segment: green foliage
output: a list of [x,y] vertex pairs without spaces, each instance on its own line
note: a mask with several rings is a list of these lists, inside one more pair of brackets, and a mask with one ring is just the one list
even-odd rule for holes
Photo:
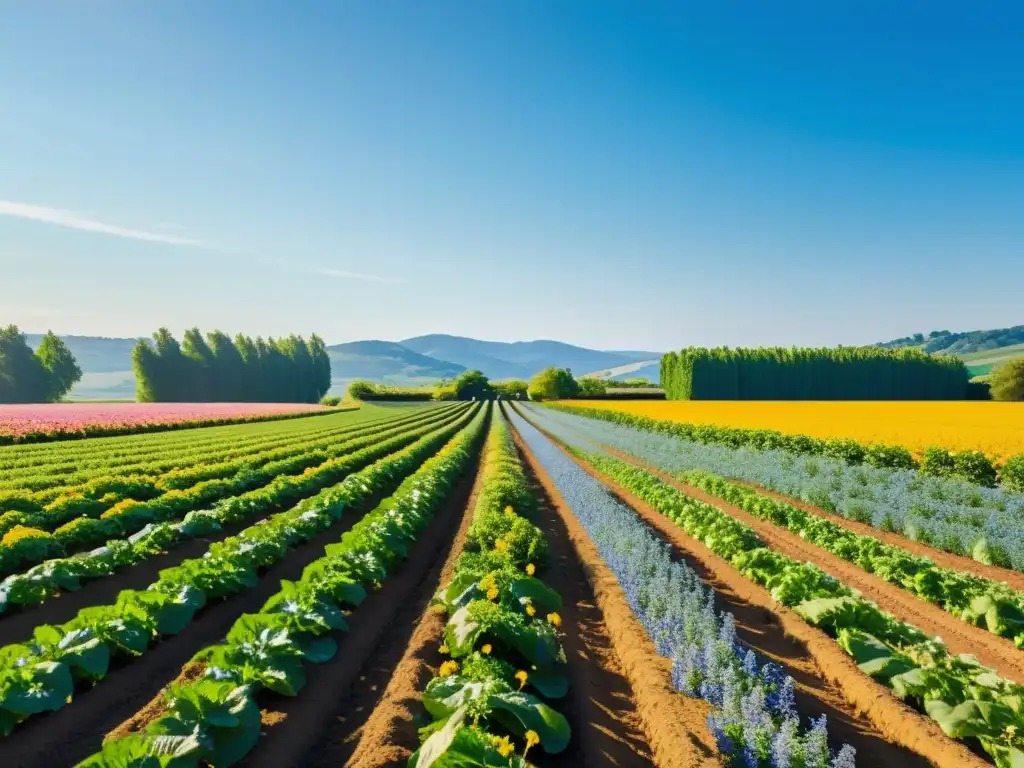
[[992,399],[1003,401],[1024,401],[1024,357],[1020,357],[1005,362],[994,368],[989,378]]
[[400,388],[363,380],[357,380],[350,383],[347,393],[349,398],[362,401],[428,401],[434,399],[434,391],[430,388]]
[[600,396],[605,394],[607,390],[607,386],[605,382],[599,379],[588,377],[577,379],[578,391],[578,395],[583,396]]
[[467,370],[462,373],[452,382],[452,386],[456,400],[477,400],[494,399],[494,390],[486,376],[480,370]]
[[318,402],[330,387],[330,360],[322,340],[314,334],[308,342],[295,335],[278,340],[251,339],[240,334],[233,340],[218,330],[204,337],[197,328],[188,329],[180,345],[165,327],[153,334],[152,340],[140,339],[132,352],[132,363],[136,379],[137,399],[142,402]]
[[543,369],[530,380],[528,387],[528,394],[531,400],[535,401],[565,399],[573,397],[579,393],[579,384],[573,377],[569,369],[552,368]]
[[963,362],[952,356],[933,356],[912,348],[888,350],[877,347],[798,348],[755,348],[735,349],[723,348],[688,348],[664,355],[661,362],[661,382],[669,399],[694,400],[961,400],[967,397],[968,374]]
[[492,382],[492,386],[500,400],[524,400],[528,399],[528,384],[526,381],[515,379],[496,382]]
[[56,335],[48,330],[34,354],[25,337],[14,324],[0,329],[0,403],[35,403],[60,401],[81,377],[82,373],[68,347]]

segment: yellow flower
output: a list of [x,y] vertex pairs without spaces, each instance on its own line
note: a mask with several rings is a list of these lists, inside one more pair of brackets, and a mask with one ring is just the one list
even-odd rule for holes
[[443,663],[440,668],[439,673],[440,677],[446,677],[454,674],[458,669],[458,662],[450,660]]
[[548,614],[546,618],[554,627],[559,628],[562,622],[561,618],[559,614],[554,612]]
[[520,670],[515,673],[515,679],[519,681],[519,689],[521,690],[525,685],[528,679],[528,676],[526,672],[522,670]]
[[3,535],[2,542],[3,546],[11,546],[20,540],[33,538],[42,539],[48,539],[52,538],[51,534],[43,530],[32,527],[19,525],[15,525],[7,533]]
[[535,574],[536,570],[534,563],[528,563],[525,570],[528,576],[532,576]]
[[536,610],[532,604],[527,604],[526,609],[526,613],[531,617],[535,615],[536,611]]
[[1004,731],[1004,735],[1009,739],[1014,738],[1016,731],[1016,726],[1011,724],[1005,727]]
[[441,654],[445,654],[446,656],[449,652],[449,648],[446,644],[442,644],[438,649]]
[[488,643],[481,646],[481,652],[485,655],[489,655],[492,650],[492,645]]
[[494,544],[494,549],[499,552],[503,552],[507,551],[508,547],[507,542],[503,539],[497,539]]
[[532,730],[528,730],[525,735],[526,742],[526,746],[524,750],[524,757],[526,752],[540,741],[538,734]]
[[491,736],[491,740],[499,753],[503,757],[509,757],[514,752],[515,748],[507,736],[500,737],[496,736]]
[[496,586],[491,586],[487,593],[487,598],[492,601],[496,600],[498,596],[498,590]]
[[509,515],[514,514],[514,510],[512,506],[510,505],[509,505],[505,507],[504,512]]

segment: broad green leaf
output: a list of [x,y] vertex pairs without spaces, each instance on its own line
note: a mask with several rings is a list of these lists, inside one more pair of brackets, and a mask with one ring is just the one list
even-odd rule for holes
[[[535,697],[521,692],[492,693],[487,699],[487,703],[494,711],[494,715],[502,720],[502,724],[521,736],[528,730],[533,730],[538,734],[542,748],[550,754],[559,753],[567,747],[571,736],[571,729],[565,717]],[[507,717],[501,717],[501,713],[508,713],[515,721]]]

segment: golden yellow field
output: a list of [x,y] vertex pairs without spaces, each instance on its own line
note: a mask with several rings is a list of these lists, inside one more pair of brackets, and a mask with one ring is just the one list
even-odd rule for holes
[[977,449],[993,457],[1005,457],[1024,452],[1024,404],[1014,403],[967,401],[961,402],[852,402],[830,401],[800,402],[748,401],[615,401],[588,400],[567,402],[584,407],[623,411],[661,420],[752,428],[763,428],[821,438],[844,437],[867,443],[876,442],[905,446],[917,455],[932,445],[952,450]]

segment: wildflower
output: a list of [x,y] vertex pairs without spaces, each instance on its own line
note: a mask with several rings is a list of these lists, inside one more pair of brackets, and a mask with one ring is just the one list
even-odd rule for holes
[[562,620],[559,614],[555,612],[547,614],[547,621],[552,624],[556,628],[560,628]]
[[443,663],[440,668],[439,673],[440,677],[446,677],[454,674],[458,669],[458,663],[452,659]]
[[442,644],[438,649],[440,653],[446,655],[450,652],[448,647],[446,644]]
[[496,586],[491,586],[487,592],[487,598],[492,601],[496,600],[498,596],[498,590]]
[[508,550],[508,546],[507,542],[503,539],[497,539],[494,544],[495,551],[501,552],[505,552]]
[[525,571],[528,576],[534,576],[536,569],[534,563],[530,563],[526,565]]
[[533,605],[528,603],[526,606],[526,612],[528,616],[535,616],[536,610]]
[[1014,738],[1016,731],[1016,726],[1011,724],[1005,727],[1004,731],[1004,735],[1009,739]]
[[509,505],[505,507],[504,511],[505,513],[510,515],[514,514],[514,510],[512,506],[510,505]]
[[507,736],[498,737],[492,735],[491,738],[492,743],[495,747],[501,756],[507,758],[514,752],[514,746]]
[[540,740],[538,735],[535,731],[531,729],[526,732],[525,736],[526,742],[526,746],[524,750],[524,757],[526,752],[535,745],[539,743]]
[[482,646],[480,650],[485,655],[489,655],[492,650],[492,644],[488,643]]
[[515,673],[515,679],[519,681],[519,688],[520,690],[525,686],[528,679],[528,675],[524,670],[520,670]]

